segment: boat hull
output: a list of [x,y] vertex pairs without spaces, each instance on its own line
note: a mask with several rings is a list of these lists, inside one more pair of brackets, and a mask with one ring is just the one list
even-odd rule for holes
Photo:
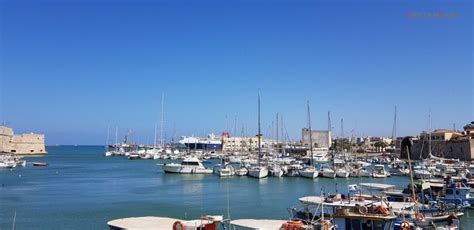
[[262,167],[261,168],[251,169],[249,170],[248,175],[249,176],[255,178],[264,178],[268,176],[268,170]]

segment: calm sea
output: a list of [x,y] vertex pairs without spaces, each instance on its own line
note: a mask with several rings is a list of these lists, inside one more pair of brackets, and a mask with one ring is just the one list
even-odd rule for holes
[[[27,158],[28,166],[24,168],[0,169],[0,229],[12,229],[13,221],[16,212],[15,229],[107,229],[106,222],[112,219],[135,216],[166,216],[178,218],[197,218],[203,214],[226,214],[229,201],[231,218],[259,218],[286,219],[288,215],[287,208],[298,204],[298,197],[319,194],[322,187],[327,191],[347,191],[347,185],[364,182],[379,182],[405,187],[408,183],[408,179],[403,177],[393,177],[385,179],[356,178],[348,179],[339,178],[335,179],[319,178],[312,180],[301,178],[267,178],[259,180],[246,177],[221,178],[214,175],[174,175],[164,174],[160,167],[155,165],[161,161],[145,160],[129,160],[123,157],[103,157],[104,148],[95,146],[60,146],[48,147],[48,156]],[[463,229],[471,229],[467,226],[474,226],[474,213],[471,209],[462,219]],[[35,161],[50,163],[48,167],[34,167],[30,165]]]

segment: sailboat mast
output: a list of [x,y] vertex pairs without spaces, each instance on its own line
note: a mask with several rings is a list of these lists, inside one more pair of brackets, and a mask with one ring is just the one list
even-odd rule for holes
[[394,120],[392,132],[392,150],[394,154],[395,152],[395,146],[396,148],[395,144],[396,140],[397,136],[396,138],[397,133],[396,135],[397,127],[397,107],[395,104],[394,119]]
[[428,142],[429,148],[429,156],[430,158],[432,154],[431,141],[432,143],[431,135],[431,131],[432,133],[431,128],[432,128],[431,125],[432,125],[431,120],[431,109],[429,109],[429,117],[428,115],[429,123],[429,144]]
[[110,125],[108,125],[107,128],[107,136],[106,143],[106,147],[108,147],[109,143],[109,139],[110,129]]
[[115,131],[115,144],[117,147],[118,143],[118,126],[116,126]]
[[261,134],[260,117],[260,91],[258,91],[258,166],[260,166],[261,149]]
[[153,149],[156,149],[157,139],[157,122],[155,122],[154,133],[154,138]]
[[279,129],[279,122],[278,111],[276,114],[276,142],[278,145],[279,135],[279,131],[278,133]]
[[309,136],[310,149],[311,159],[311,166],[315,165],[314,164],[313,159],[313,150],[312,137],[311,120],[310,112],[309,99],[307,102],[307,112],[308,120]]
[[163,131],[164,115],[164,93],[162,93],[161,108],[161,120],[160,124],[161,122],[160,129],[160,146],[163,147]]
[[345,151],[344,150],[344,125],[343,118],[341,118],[341,152]]

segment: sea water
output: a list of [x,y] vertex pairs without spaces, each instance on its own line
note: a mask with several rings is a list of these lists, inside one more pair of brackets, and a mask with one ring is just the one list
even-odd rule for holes
[[[151,160],[129,160],[125,157],[104,157],[104,146],[59,146],[47,148],[48,156],[25,158],[29,164],[25,168],[19,167],[12,169],[0,169],[0,229],[12,229],[13,221],[16,229],[107,229],[107,221],[119,218],[138,216],[164,216],[185,219],[198,218],[202,215],[225,215],[229,212],[232,219],[249,218],[288,219],[288,208],[299,204],[298,198],[310,195],[319,195],[322,190],[326,192],[346,192],[349,184],[372,182],[393,184],[400,188],[406,187],[410,180],[406,177],[392,177],[384,179],[362,178],[321,178],[311,179],[295,177],[272,177],[261,179],[237,176],[224,178],[214,175],[191,175],[165,174],[158,164],[163,161]],[[474,225],[474,212],[470,209],[461,220],[464,230]],[[30,164],[35,161],[48,163],[49,167],[34,167]]]

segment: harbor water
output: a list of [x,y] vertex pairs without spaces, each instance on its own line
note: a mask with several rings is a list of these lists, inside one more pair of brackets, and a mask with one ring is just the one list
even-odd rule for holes
[[[318,195],[322,189],[327,192],[346,192],[348,184],[371,182],[393,184],[400,188],[407,186],[410,180],[406,177],[392,177],[384,179],[360,178],[338,178],[334,179],[324,178],[308,179],[304,178],[272,177],[261,179],[238,177],[221,178],[215,175],[192,175],[164,174],[156,160],[129,160],[125,157],[104,157],[104,146],[59,146],[47,148],[48,156],[25,158],[29,164],[25,168],[19,167],[12,169],[0,169],[0,229],[12,229],[14,223],[16,229],[107,229],[107,221],[119,218],[137,216],[164,216],[187,219],[196,218],[204,214],[225,215],[229,212],[232,219],[251,218],[288,219],[287,208],[299,204],[298,197],[310,195]],[[474,212],[471,208],[461,219],[463,229],[472,229],[468,226],[474,226]],[[30,164],[35,161],[47,162],[49,167],[34,167]]]

